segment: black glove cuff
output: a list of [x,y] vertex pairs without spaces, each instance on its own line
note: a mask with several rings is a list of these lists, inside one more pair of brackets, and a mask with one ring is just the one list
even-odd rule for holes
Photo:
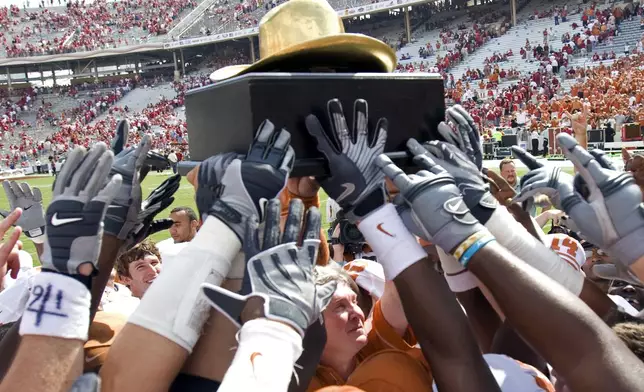
[[360,217],[363,217],[385,204],[386,198],[384,188],[379,187],[375,189],[361,201],[353,208],[353,214]]

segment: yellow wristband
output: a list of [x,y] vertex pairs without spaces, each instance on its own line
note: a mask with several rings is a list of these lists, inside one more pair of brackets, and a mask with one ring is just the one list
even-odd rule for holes
[[482,230],[473,234],[460,244],[453,253],[453,256],[458,260],[460,260],[465,251],[476,242],[482,238],[491,234],[486,230]]

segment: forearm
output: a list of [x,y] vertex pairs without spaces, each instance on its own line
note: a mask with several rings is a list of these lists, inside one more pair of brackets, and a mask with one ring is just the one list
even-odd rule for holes
[[[430,262],[425,259],[410,266],[399,274],[394,280],[405,311],[426,359],[430,364],[438,388],[453,391],[492,391],[499,389],[482,356],[477,343],[468,325],[466,317],[443,278],[432,268]],[[417,300],[423,298],[422,302]]]
[[[203,332],[189,357],[182,368],[181,373],[193,375],[212,380],[221,381],[233,360],[235,353],[233,349],[238,343],[235,336],[240,329],[220,312],[213,308],[210,311],[210,315],[204,327]],[[221,287],[237,293],[241,289],[242,283],[242,279],[227,279]]]
[[384,317],[387,322],[400,336],[404,335],[408,327],[408,322],[397,290],[394,282],[390,281],[385,283],[385,289],[380,300],[381,309]]
[[642,363],[624,346],[603,321],[594,315],[590,309],[577,298],[548,277],[518,259],[497,243],[490,243],[473,256],[468,267],[490,290],[498,302],[507,318],[521,335],[566,379],[572,390],[596,391],[615,390],[635,390],[642,378],[644,372]]
[[492,346],[495,335],[501,323],[501,319],[492,306],[488,301],[480,289],[476,288],[465,292],[455,293],[459,302],[463,307],[467,315],[467,319],[478,342],[480,348],[483,353],[489,353]]
[[82,362],[78,360],[83,358],[83,341],[79,340],[57,338],[46,336],[29,335],[23,337],[16,357],[11,367],[0,385],[0,392],[7,392],[20,391],[49,392],[68,391],[72,383],[82,373]]
[[43,243],[41,243],[33,242],[35,248],[39,259],[41,258],[44,250],[44,246]]
[[546,225],[547,223],[551,218],[550,213],[551,215],[550,211],[544,211],[536,217],[535,216],[535,220],[540,228]]
[[[201,284],[206,283],[220,285],[229,272],[232,261],[239,253],[241,244],[237,236],[222,222],[216,218],[209,216],[193,240],[178,254],[176,262],[172,263],[155,281],[149,288],[138,307],[114,343],[101,372],[105,390],[124,390],[153,391],[167,389],[194,348],[202,332],[203,327],[210,314],[210,309],[201,290]],[[147,346],[154,347],[151,352]]]
[[97,276],[93,278],[92,283],[91,319],[92,321],[100,304],[101,299],[115,262],[118,256],[118,253],[123,241],[114,236],[107,234],[105,234],[102,239],[101,250],[100,252],[97,266],[99,271]]
[[641,280],[639,281],[644,281],[644,254],[643,256],[630,266],[631,271]]
[[15,356],[21,341],[21,337],[19,333],[20,318],[9,330],[0,342],[0,380],[4,378],[12,365]]

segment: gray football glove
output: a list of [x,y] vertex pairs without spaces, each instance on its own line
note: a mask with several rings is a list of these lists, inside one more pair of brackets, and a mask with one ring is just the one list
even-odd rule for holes
[[181,176],[177,174],[166,179],[154,190],[150,194],[142,203],[141,209],[138,215],[136,224],[133,229],[128,235],[123,246],[124,251],[130,249],[140,243],[146,238],[160,231],[169,229],[174,222],[170,219],[153,220],[155,217],[173,203],[175,199],[173,195],[179,188]]
[[386,202],[384,175],[375,167],[373,163],[377,156],[384,152],[387,135],[388,121],[383,118],[379,119],[374,129],[370,131],[368,125],[368,103],[362,99],[356,100],[354,104],[353,125],[349,130],[340,100],[332,99],[327,105],[330,127],[330,131],[325,131],[318,118],[313,115],[307,116],[305,123],[309,132],[316,140],[318,149],[326,158],[330,171],[330,176],[318,179],[322,187],[343,209],[347,218],[354,223],[381,206]]
[[514,203],[520,203],[528,200],[539,194],[543,194],[547,195],[557,209],[566,210],[564,204],[581,198],[574,188],[574,177],[571,175],[562,171],[559,167],[551,166],[545,166],[529,153],[517,146],[513,146],[512,149],[515,156],[524,163],[530,171],[520,179],[521,191],[512,201]]
[[98,143],[88,152],[79,146],[69,154],[65,163],[54,184],[52,200],[47,209],[46,218],[47,223],[43,254],[41,258],[43,268],[49,270],[72,276],[80,276],[79,267],[88,263],[92,265],[94,271],[98,270],[96,265],[101,246],[103,231],[103,218],[112,198],[118,193],[122,180],[120,175],[114,175],[106,183],[114,157],[104,143]]
[[446,109],[445,116],[448,122],[452,124],[453,128],[445,122],[441,122],[438,126],[438,132],[444,138],[446,142],[455,146],[468,157],[470,161],[474,163],[478,170],[482,170],[482,165],[483,159],[480,138],[480,133],[473,119],[465,109],[460,105],[454,105],[453,107]]
[[453,177],[427,156],[423,156],[424,163],[430,170],[421,170],[417,174],[407,175],[384,154],[376,159],[375,163],[393,182],[397,186],[406,202],[411,208],[413,221],[425,232],[424,238],[431,238],[436,245],[451,253],[466,239],[477,232],[485,229],[470,212],[462,197]]
[[200,163],[199,166],[197,181],[197,188],[195,193],[196,203],[200,218],[204,220],[218,197],[222,179],[225,172],[230,163],[237,158],[237,153],[223,153],[212,156]]
[[[142,200],[142,194],[140,182],[140,173],[149,150],[151,146],[151,139],[146,134],[136,148],[129,148],[123,150],[115,156],[110,175],[118,174],[122,176],[123,182],[118,193],[114,198],[107,212],[105,222],[105,232],[116,237],[121,240],[125,240],[132,231],[137,225],[138,217],[141,210]],[[117,139],[121,136],[117,133]]]
[[[19,184],[14,181],[5,180],[2,184],[10,205],[11,212],[16,208],[21,208],[23,212],[20,218],[15,225],[22,227],[25,235],[36,243],[42,243],[45,239],[45,228],[46,224],[44,215],[42,195],[40,189],[35,187],[33,189],[26,183]],[[0,216],[6,218],[10,212],[0,209]]]
[[213,193],[215,197],[207,213],[216,217],[229,226],[238,236],[240,240],[244,238],[245,221],[250,217],[257,216],[263,219],[263,209],[266,202],[279,194],[285,186],[295,159],[294,149],[290,145],[290,133],[285,130],[276,130],[270,121],[265,120],[260,126],[245,158],[232,160],[227,166],[219,184],[217,184],[218,176],[215,172],[224,166],[215,164],[203,167],[214,172],[205,173],[200,169],[199,177],[207,173],[210,179],[204,186],[211,187],[210,191],[199,184],[197,199],[199,209],[206,208],[208,196],[201,194],[205,191]]
[[595,157],[579,146],[574,138],[566,134],[557,135],[557,141],[566,157],[571,160],[588,187],[588,196],[586,200],[577,192],[569,198],[562,200],[563,209],[575,222],[579,227],[584,237],[623,264],[629,266],[644,255],[644,206],[642,202],[642,194],[631,173],[613,171],[602,167]]
[[484,180],[479,169],[471,159],[455,145],[434,140],[421,146],[415,139],[410,139],[407,144],[408,149],[414,154],[414,162],[422,169],[439,174],[445,169],[454,179],[468,208],[474,216],[480,223],[486,224],[498,205],[498,202],[490,192],[489,185]]
[[300,199],[293,199],[289,207],[289,212],[283,233],[281,233],[279,220],[280,204],[279,199],[272,199],[267,206],[267,218],[263,231],[263,243],[260,247],[259,238],[260,232],[256,220],[249,220],[245,234],[244,251],[248,260],[247,273],[251,288],[250,293],[244,296],[213,285],[203,284],[202,289],[212,305],[237,325],[241,325],[241,315],[249,299],[258,297],[263,299],[262,316],[268,319],[282,322],[291,326],[303,336],[308,326],[318,319],[334,293],[336,288],[336,282],[330,282],[322,286],[316,286],[313,277],[313,268],[315,264],[320,243],[319,237],[321,220],[319,211],[315,207],[308,210],[303,230],[301,246],[298,242],[302,228],[303,204]]

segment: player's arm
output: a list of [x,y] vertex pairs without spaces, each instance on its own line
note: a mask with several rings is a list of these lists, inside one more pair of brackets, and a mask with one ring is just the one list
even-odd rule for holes
[[114,157],[105,144],[99,143],[88,152],[78,147],[70,153],[54,187],[52,203],[48,206],[46,218],[47,225],[42,262],[43,271],[36,276],[24,314],[19,324],[22,339],[12,365],[0,384],[0,391],[54,391],[67,390],[82,370],[83,346],[87,338],[90,319],[90,298],[91,274],[96,271],[105,213],[111,201],[121,185],[120,175],[112,176],[104,187]]
[[[223,380],[220,391],[234,391],[267,389],[272,390],[286,390],[289,386],[294,363],[302,352],[302,337],[309,326],[317,320],[335,290],[335,282],[317,288],[311,276],[319,248],[320,216],[317,208],[310,209],[302,225],[302,219],[304,211],[303,204],[298,198],[291,201],[283,233],[280,233],[280,202],[275,198],[267,204],[266,223],[260,233],[257,222],[250,222],[244,240],[245,253],[248,259],[248,278],[251,290],[243,296],[212,285],[203,285],[204,292],[214,308],[241,326],[239,344],[234,359]],[[290,274],[286,272],[297,266],[304,274]],[[258,240],[261,234],[264,239],[260,247]],[[301,231],[303,240],[298,243]],[[289,287],[299,287],[295,292]]]
[[[400,296],[404,309],[425,357],[429,363],[438,388],[456,391],[498,390],[498,387],[483,358],[463,312],[445,281],[433,268],[424,250],[405,226],[393,205],[387,204],[369,214],[360,222],[359,227],[366,239],[372,246],[385,272],[385,278],[394,282]],[[412,180],[401,171],[392,172],[394,166],[386,156],[381,155],[377,163],[394,182],[404,196],[414,192]],[[436,245],[452,248],[452,241],[458,241],[462,235],[455,230],[446,235],[449,228],[440,234],[441,229],[432,230],[445,224],[445,217],[437,216],[438,225],[425,232],[431,237]],[[433,203],[444,204],[452,194],[448,194],[446,198],[433,198]],[[435,206],[423,200],[428,211],[435,212]]]
[[[627,389],[637,384],[631,384],[640,374],[632,378],[624,374],[628,371],[615,366],[619,357],[631,364],[636,359],[623,345],[615,344],[616,339],[608,327],[574,296],[544,275],[522,262],[501,246],[495,244],[495,240],[476,220],[462,202],[459,189],[453,186],[451,203],[443,203],[433,209],[429,207],[448,186],[451,176],[431,158],[439,159],[438,152],[430,158],[425,155],[415,158],[416,163],[427,170],[414,177],[408,177],[389,161],[382,166],[384,171],[398,185],[408,190],[402,192],[418,220],[442,248],[447,249],[489,289],[508,319],[527,340],[554,366],[563,365],[561,374],[574,379],[575,390],[606,390],[611,382]],[[460,156],[461,152],[448,147],[444,143],[436,142],[437,148],[450,150],[451,154],[444,153],[439,156],[464,181],[465,174],[456,170],[453,158],[457,156],[459,162],[465,159]],[[611,360],[609,381],[600,382],[596,379],[604,377],[600,370],[603,358]],[[586,368],[577,366],[580,353],[588,354],[585,361]],[[597,371],[591,378],[594,382],[588,382],[587,368]],[[463,225],[457,230],[446,231],[450,226],[459,223]],[[529,308],[523,299],[530,295]],[[583,328],[582,338],[575,332]],[[481,210],[476,210],[477,215],[485,216]],[[446,219],[448,223],[440,222],[439,217]],[[598,346],[596,341],[599,337],[601,342]],[[562,329],[562,323],[569,323]],[[643,367],[640,362],[636,369]]]
[[[261,126],[247,156],[243,160],[235,159],[234,154],[221,154],[202,162],[198,170],[197,206],[203,219],[203,225],[195,237],[178,256],[181,261],[172,264],[159,277],[148,291],[113,345],[106,362],[101,371],[105,391],[120,390],[154,391],[168,388],[194,348],[210,313],[199,287],[203,282],[219,286],[231,270],[231,264],[240,251],[245,221],[251,216],[262,216],[261,200],[275,197],[284,186],[294,159],[294,153],[289,144],[291,136],[284,130],[276,131],[270,122],[266,121]],[[220,194],[214,193],[215,189],[224,189]]]
[[531,343],[565,379],[572,390],[597,391],[613,390],[634,391],[640,390],[641,380],[644,375],[644,366],[614,334],[606,324],[578,299],[547,277],[524,263],[498,244],[492,242],[484,247],[472,257],[468,267],[491,291],[506,315],[520,334]]

